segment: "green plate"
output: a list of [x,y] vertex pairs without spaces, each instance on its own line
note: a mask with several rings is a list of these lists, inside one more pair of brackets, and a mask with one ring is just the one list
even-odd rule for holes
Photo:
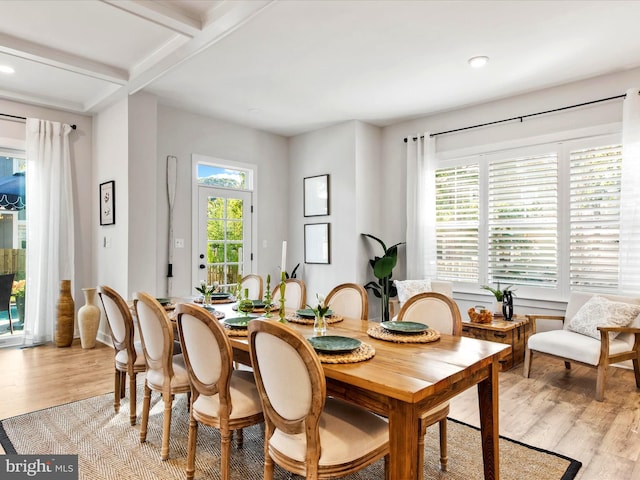
[[[312,318],[316,317],[314,311],[310,308],[305,308],[307,309],[300,309],[296,311],[296,314],[301,317],[308,318]],[[330,316],[333,314],[332,310],[328,310],[325,316]]]
[[309,342],[316,351],[324,353],[345,353],[350,352],[360,347],[362,342],[360,340],[348,337],[338,336],[320,336],[308,338]]
[[230,293],[220,292],[216,293],[212,293],[211,296],[212,299],[226,299],[230,297],[231,295]]
[[224,320],[224,324],[229,327],[233,329],[246,329],[249,321],[253,320],[256,316],[244,316],[238,317],[228,318]]
[[393,333],[410,334],[414,334],[421,333],[425,331],[429,328],[427,325],[420,323],[415,322],[395,321],[389,321],[385,322],[381,322],[380,325],[386,330]]
[[167,305],[167,304],[171,303],[171,299],[167,298],[156,298],[157,301],[163,306]]

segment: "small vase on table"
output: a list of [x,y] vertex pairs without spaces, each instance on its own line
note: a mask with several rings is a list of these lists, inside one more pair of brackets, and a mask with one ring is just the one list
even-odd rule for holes
[[324,336],[326,333],[327,328],[326,317],[323,315],[318,314],[315,316],[314,323],[314,336]]

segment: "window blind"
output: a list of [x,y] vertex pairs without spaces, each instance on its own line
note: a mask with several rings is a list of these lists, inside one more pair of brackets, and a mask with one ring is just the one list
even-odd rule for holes
[[620,145],[614,145],[570,151],[570,283],[572,288],[601,290],[616,290],[618,285],[620,200],[622,153]]
[[488,169],[488,281],[493,284],[511,285],[509,284],[554,288],[558,281],[558,162],[556,153],[490,162]]
[[436,170],[436,226],[437,264],[438,278],[445,280],[469,282],[477,282],[479,273],[478,262],[479,196],[479,164],[471,164],[463,166]]

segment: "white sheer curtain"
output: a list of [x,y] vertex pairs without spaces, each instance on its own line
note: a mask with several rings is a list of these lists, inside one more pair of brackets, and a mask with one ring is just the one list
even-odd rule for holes
[[27,166],[26,183],[27,211],[28,218],[26,270],[27,276],[26,289],[27,295],[24,328],[24,345],[33,345],[54,340],[57,301],[61,279],[69,279],[74,284],[74,217],[71,175],[71,164],[68,137],[72,129],[69,125],[29,118],[26,123],[26,162]]
[[639,200],[640,196],[640,96],[638,87],[627,91],[623,107],[623,151],[620,222],[620,266],[619,281],[621,293],[640,295],[640,204]]
[[427,131],[423,136],[417,135],[415,141],[411,136],[407,140],[407,226],[406,237],[407,279],[433,278],[437,277],[436,256],[435,207],[435,140]]

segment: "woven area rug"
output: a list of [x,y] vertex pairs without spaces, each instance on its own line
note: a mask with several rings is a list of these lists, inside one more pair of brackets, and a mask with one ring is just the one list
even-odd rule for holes
[[[8,454],[79,454],[79,478],[96,480],[147,479],[185,479],[188,414],[185,395],[178,396],[174,402],[171,435],[170,458],[164,462],[160,460],[162,420],[162,402],[158,394],[152,394],[152,407],[146,444],[139,443],[140,410],[137,426],[129,426],[128,400],[123,401],[119,413],[115,414],[113,408],[113,395],[109,394],[63,405],[3,420],[0,425],[0,443]],[[425,479],[470,480],[483,478],[480,432],[473,427],[450,419],[448,433],[449,470],[443,473],[439,469],[439,450],[437,425],[429,428],[425,442]],[[502,480],[572,480],[582,464],[564,456],[531,447],[502,437],[500,443],[500,472]],[[244,446],[239,448],[233,443],[231,457],[231,478],[241,480],[263,479],[263,445],[261,425],[244,429]],[[199,426],[196,460],[196,479],[219,479],[219,437],[217,429]],[[382,460],[357,473],[342,478],[352,480],[384,479],[383,465]],[[289,474],[275,465],[275,479],[290,479]],[[137,397],[142,400],[142,391]]]

